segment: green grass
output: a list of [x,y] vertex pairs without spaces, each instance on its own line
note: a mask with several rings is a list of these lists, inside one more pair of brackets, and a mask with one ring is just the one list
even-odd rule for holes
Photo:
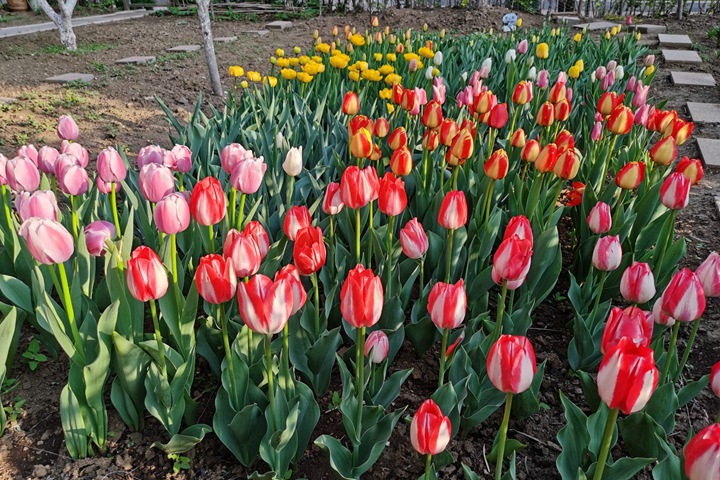
[[35,54],[42,54],[59,55],[64,54],[81,55],[94,52],[109,50],[115,48],[115,44],[97,43],[85,43],[77,45],[77,50],[73,51],[67,51],[63,45],[52,45],[47,47],[43,47],[35,51]]

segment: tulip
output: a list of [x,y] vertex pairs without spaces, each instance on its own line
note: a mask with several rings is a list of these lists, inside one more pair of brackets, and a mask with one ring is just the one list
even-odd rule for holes
[[706,307],[706,301],[703,286],[698,276],[689,269],[685,268],[675,274],[666,288],[662,295],[662,312],[667,315],[680,322],[689,322],[700,318]]
[[711,252],[705,261],[697,268],[695,273],[700,281],[706,297],[716,297],[720,296],[720,255],[716,252]]
[[357,115],[351,119],[348,124],[348,133],[351,138],[353,134],[358,132],[362,129],[364,129],[371,133],[374,129],[374,124],[372,120],[366,116],[362,115]]
[[609,116],[618,106],[622,105],[624,98],[624,94],[618,95],[614,92],[605,92],[600,98],[597,105],[596,111],[604,117]]
[[192,168],[192,152],[186,145],[174,145],[171,151],[166,151],[162,163],[172,170],[182,173],[188,173]]
[[635,117],[634,121],[636,125],[641,125],[645,127],[647,126],[649,118],[655,108],[647,104],[640,107],[635,113]]
[[567,98],[566,97],[566,91],[565,80],[558,79],[554,85],[549,89],[547,96],[547,100],[551,103],[556,104]]
[[554,105],[549,102],[544,102],[540,107],[537,114],[536,119],[537,124],[543,127],[547,127],[553,124],[555,120]]
[[612,308],[606,322],[601,342],[601,353],[605,353],[617,345],[622,338],[628,338],[635,342],[635,344],[648,347],[652,339],[653,323],[652,315],[648,315],[639,308],[630,306],[624,310],[618,307]]
[[501,180],[506,176],[509,168],[509,160],[507,154],[504,149],[499,149],[492,153],[492,154],[484,165],[485,174],[490,178],[494,180]]
[[613,110],[608,119],[606,125],[607,129],[612,133],[616,135],[623,135],[629,133],[633,125],[634,117],[632,110],[630,108],[623,105],[619,105]]
[[[423,455],[435,455],[444,451],[451,438],[452,426],[449,418],[445,416],[438,405],[431,399],[424,402],[413,417],[411,422],[410,431],[411,442],[416,451]],[[426,478],[430,478],[426,468]]]
[[488,121],[488,126],[491,128],[500,129],[504,127],[508,120],[508,112],[506,103],[502,103],[494,106],[490,112],[490,115]]
[[235,273],[238,277],[245,278],[255,274],[259,269],[262,259],[262,255],[256,238],[249,232],[245,230],[240,232],[232,228],[226,236],[223,247],[223,256],[228,260],[232,261]]
[[119,183],[126,179],[127,171],[126,167],[119,153],[113,147],[109,147],[100,152],[97,159],[97,169],[99,177],[105,182],[110,183]]
[[649,264],[636,261],[623,272],[620,285],[620,290],[623,297],[628,301],[635,304],[642,304],[650,301],[656,295],[656,290],[653,273],[650,268]]
[[38,157],[39,153],[35,146],[31,144],[27,144],[20,147],[16,152],[16,156],[21,157],[26,157],[32,161],[35,166],[38,166]]
[[525,80],[521,80],[515,87],[513,91],[512,98],[512,102],[518,105],[524,105],[530,102],[533,98],[532,83]]
[[565,121],[569,118],[571,111],[572,107],[570,101],[566,98],[557,103],[554,107],[554,112],[555,120],[561,122]]
[[720,362],[716,362],[713,366],[711,370],[710,379],[710,383],[711,389],[715,395],[715,396],[720,398]]
[[548,173],[553,171],[558,159],[558,151],[557,146],[553,143],[549,143],[542,148],[534,162],[535,168],[542,173]]
[[290,282],[285,279],[281,278],[275,282],[266,276],[259,274],[254,276],[247,282],[240,282],[237,289],[239,310],[244,323],[254,332],[266,335],[272,335],[282,331],[290,317],[294,305],[292,288]]
[[[437,102],[441,105],[445,104],[446,98],[446,86],[442,77],[435,77],[433,80],[433,100]],[[437,51],[435,57],[437,59],[439,54],[442,59],[442,53]],[[434,62],[438,65],[437,61]]]
[[440,126],[439,133],[439,142],[443,145],[447,147],[451,146],[452,141],[459,131],[459,127],[456,122],[449,118],[445,118]]
[[[293,306],[291,311],[291,315],[296,314],[304,305],[307,299],[307,295],[300,278],[297,268],[293,265],[289,264],[280,269],[276,274],[274,280],[276,282],[283,279],[290,283],[293,297]],[[282,355],[286,355],[284,351]]]
[[540,153],[541,149],[539,142],[534,139],[530,139],[532,140],[527,141],[521,152],[521,159],[526,162],[535,162]]
[[360,109],[358,94],[352,91],[348,91],[345,95],[343,99],[342,106],[342,112],[347,115],[356,115]]
[[[548,73],[547,69],[544,69],[537,73],[537,78],[535,84],[538,88],[543,89],[547,88],[549,84]],[[531,67],[530,71],[527,78],[532,79],[535,75],[534,71],[536,71],[535,67]]]
[[28,157],[16,157],[8,161],[5,165],[5,176],[7,183],[11,190],[18,193],[23,192],[32,192],[38,189],[40,185],[40,172],[33,162]]
[[54,166],[53,174],[57,177],[61,176],[62,172],[66,166],[71,165],[79,165],[79,161],[74,155],[70,154],[60,154],[56,159]]
[[151,163],[160,164],[164,164],[165,149],[155,145],[152,145],[141,148],[137,156],[137,160],[138,168],[142,169],[146,165]]
[[407,135],[406,131],[404,127],[398,127],[389,134],[388,139],[388,144],[392,150],[396,150],[402,147],[407,145]]
[[138,176],[139,189],[145,199],[153,203],[158,203],[161,199],[175,190],[175,186],[173,174],[168,168],[163,165],[153,163],[149,163],[142,167]]
[[156,226],[160,232],[170,235],[174,235],[188,228],[190,220],[190,208],[184,194],[178,192],[169,194],[162,198],[156,205],[153,215]]
[[662,312],[662,296],[660,296],[655,302],[653,306],[652,314],[654,322],[660,325],[667,326],[672,326],[676,323],[675,320]]
[[673,172],[663,182],[660,192],[660,199],[662,204],[666,207],[672,210],[677,210],[685,208],[688,203],[691,184],[689,179],[681,173]]
[[141,302],[152,300],[156,300],[164,296],[167,291],[169,285],[166,271],[159,257],[153,250],[146,246],[140,246],[133,251],[130,259],[127,263],[126,278],[128,289],[133,297]]
[[316,273],[326,262],[326,250],[323,239],[322,229],[319,227],[311,227],[309,226],[298,230],[293,248],[293,259],[298,271],[302,275],[310,275]]
[[427,236],[421,225],[416,218],[412,218],[400,232],[400,241],[403,252],[408,258],[415,259],[419,259],[423,257],[428,250],[429,244]]
[[527,144],[525,131],[521,128],[519,128],[511,135],[510,142],[512,147],[517,148],[522,148]]
[[611,210],[609,205],[603,202],[598,202],[591,210],[587,218],[588,225],[591,231],[596,234],[600,234],[609,232],[612,226]]
[[572,182],[572,189],[568,192],[567,197],[568,201],[567,203],[567,207],[572,207],[580,205],[582,202],[583,197],[585,188],[585,184],[581,182]]
[[601,237],[598,241],[595,246],[592,257],[592,265],[598,270],[605,272],[612,271],[618,268],[622,259],[622,249],[618,235]]
[[253,158],[254,154],[251,150],[247,150],[241,145],[237,143],[226,145],[221,152],[221,165],[224,171],[229,175],[231,174],[235,165],[247,158]]
[[232,261],[228,261],[220,255],[214,254],[210,254],[200,258],[199,264],[196,271],[195,278],[197,288],[200,295],[208,302],[212,304],[222,304],[227,302],[234,297],[237,287],[237,277],[235,273]]
[[662,139],[654,145],[650,151],[650,157],[653,162],[659,165],[666,166],[674,161],[678,154],[675,139],[671,136]]
[[433,151],[439,146],[439,138],[438,133],[434,130],[426,130],[423,136],[422,143],[423,149],[428,152]]
[[285,160],[282,165],[283,169],[288,176],[295,177],[301,173],[303,165],[302,154],[302,145],[298,148],[294,147],[289,150],[286,156]]
[[606,352],[599,368],[597,381],[599,395],[603,402],[611,409],[618,409],[627,415],[639,411],[646,405],[657,386],[658,380],[658,371],[654,362],[652,349],[643,345],[638,345],[630,338],[621,338],[617,344]]
[[602,122],[595,122],[593,129],[591,133],[591,139],[595,142],[599,142],[603,137],[602,133],[603,131],[602,126],[603,128],[603,126]]
[[435,129],[441,124],[443,120],[442,105],[435,100],[432,100],[425,106],[422,117],[422,122],[424,126],[430,129]]
[[89,160],[89,154],[87,150],[77,143],[68,143],[67,141],[63,141],[61,145],[61,153],[74,155],[80,163],[84,168],[88,166]]
[[412,154],[410,150],[407,146],[402,146],[393,153],[390,160],[390,166],[393,173],[399,177],[408,176],[412,170]]
[[720,475],[720,425],[716,423],[706,427],[693,437],[685,447],[684,451],[685,463],[685,474],[689,480],[716,480]]
[[446,194],[441,205],[438,217],[438,222],[442,227],[450,230],[454,230],[463,226],[467,221],[468,210],[465,195],[462,191],[453,190]]
[[64,115],[59,118],[58,122],[57,131],[58,137],[62,140],[67,140],[72,141],[76,140],[79,136],[79,130],[78,126],[74,120],[68,115]]
[[361,170],[356,166],[349,166],[344,172],[341,178],[340,187],[340,197],[342,201],[348,208],[357,209],[364,207],[378,195],[379,181],[374,167],[367,167]]
[[304,228],[312,226],[312,219],[306,206],[293,206],[286,215],[283,224],[283,231],[290,241],[295,241],[296,237],[298,231]]
[[331,182],[327,185],[322,207],[324,212],[329,215],[335,215],[339,213],[344,206],[340,193],[340,184],[336,182]]
[[452,141],[450,147],[451,154],[460,160],[459,164],[464,164],[465,160],[469,159],[472,155],[474,151],[474,142],[473,135],[468,128],[462,128],[455,136]]
[[580,166],[580,160],[575,150],[571,149],[565,151],[560,154],[553,170],[557,177],[564,180],[572,180],[578,173]]
[[696,185],[704,177],[704,172],[701,159],[691,159],[685,155],[677,164],[675,171],[681,173],[689,179],[692,185]]
[[254,239],[258,247],[261,257],[264,258],[268,253],[270,246],[269,236],[259,221],[252,221],[247,224],[243,230],[244,233]]
[[[467,312],[467,302],[465,289],[463,280],[461,278],[455,285],[439,282],[434,285],[429,295],[427,308],[433,323],[439,328],[445,330],[456,328],[460,326]],[[446,344],[441,351],[445,352]]]
[[115,227],[112,223],[106,221],[98,220],[86,226],[84,230],[86,246],[87,249],[90,254],[97,257],[104,256],[107,249],[107,243],[115,239],[117,235],[117,231]]
[[29,250],[34,259],[38,262],[46,265],[61,264],[67,261],[72,255],[74,251],[74,241],[72,235],[66,230],[64,226],[55,220],[36,217],[31,217],[22,223],[19,233],[25,240]]
[[401,178],[396,178],[391,172],[387,172],[384,177],[380,179],[379,186],[378,206],[381,212],[389,216],[396,216],[403,212],[407,204],[407,198],[405,190],[405,184]]
[[549,55],[549,48],[548,44],[543,42],[543,43],[538,44],[536,47],[536,51],[535,56],[539,59],[547,59]]
[[[412,89],[403,89],[400,104],[401,108],[409,112],[413,110],[415,106],[417,92]],[[409,70],[413,71],[411,66],[409,66]],[[417,70],[417,61],[415,61],[416,68]],[[412,64],[412,60],[410,63]]]
[[380,277],[374,275],[371,269],[365,269],[362,265],[358,265],[350,271],[341,289],[340,299],[341,303],[340,308],[344,319],[353,327],[359,329],[366,327],[371,327],[379,321],[383,305],[383,289]]
[[364,128],[360,128],[350,136],[350,153],[355,158],[361,159],[369,157],[372,152],[373,143],[372,142],[370,131]]
[[54,169],[55,163],[59,155],[59,151],[52,147],[46,146],[42,146],[38,152],[37,157],[37,165],[39,170],[43,173],[50,175],[54,174],[55,170]]
[[98,176],[95,181],[97,189],[102,193],[107,195],[112,193],[113,187],[115,188],[116,193],[120,191],[122,187],[122,184],[109,183],[105,182]]
[[263,177],[267,168],[263,157],[253,158],[255,157],[245,157],[238,162],[233,168],[231,174],[230,182],[233,188],[245,195],[253,194],[259,190]]
[[220,181],[213,177],[205,177],[197,183],[190,196],[189,208],[192,216],[198,224],[210,227],[222,221],[226,214],[226,199]]
[[621,188],[627,190],[632,190],[638,187],[643,182],[646,166],[644,162],[628,162],[617,174],[615,180],[616,185]]
[[374,125],[374,134],[379,138],[384,138],[388,135],[390,127],[388,120],[382,117],[375,120]]
[[379,364],[383,362],[388,355],[389,343],[387,335],[381,330],[375,330],[369,334],[364,349],[364,353],[372,364]]
[[694,126],[693,122],[687,122],[683,120],[678,118],[672,124],[672,131],[666,131],[665,136],[671,135],[675,139],[678,146],[683,145],[694,130]]
[[65,166],[58,177],[58,182],[61,189],[66,195],[76,196],[85,194],[89,188],[90,184],[87,172],[80,164],[71,164]]
[[38,190],[33,193],[23,192],[17,195],[15,199],[15,207],[21,222],[23,223],[30,218],[35,217],[56,221],[59,210],[55,196],[52,191],[46,190]]
[[508,290],[514,290],[523,283],[528,272],[531,263],[533,242],[532,238],[521,238],[515,234],[502,241],[493,258],[492,275],[494,281],[499,284],[507,284]]

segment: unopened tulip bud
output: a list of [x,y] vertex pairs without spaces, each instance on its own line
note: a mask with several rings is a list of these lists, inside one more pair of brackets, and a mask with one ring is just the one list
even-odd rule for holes
[[627,190],[632,190],[638,187],[642,182],[644,178],[646,166],[644,162],[628,162],[617,174],[615,180],[616,185],[621,188]]
[[666,207],[672,210],[684,209],[688,203],[691,183],[689,179],[679,172],[673,172],[665,179],[661,187],[660,194],[661,203]]
[[659,165],[667,166],[674,161],[678,153],[675,140],[671,135],[662,139],[654,145],[650,151],[650,157],[653,162]]
[[606,271],[612,271],[618,268],[622,259],[622,250],[619,238],[619,235],[602,237],[598,240],[595,246],[592,257],[592,264],[597,270]]
[[685,155],[677,164],[675,171],[681,173],[691,181],[691,185],[695,185],[704,177],[704,172],[701,159],[691,159]]
[[301,173],[303,165],[302,154],[302,146],[298,147],[292,147],[288,152],[282,166],[286,174],[292,177],[298,176]]
[[518,128],[512,135],[510,141],[512,146],[516,148],[523,148],[526,144],[526,136],[525,132],[522,128]]
[[596,234],[600,234],[609,232],[612,226],[611,210],[609,205],[603,202],[598,202],[591,210],[587,218],[588,225],[591,231]]

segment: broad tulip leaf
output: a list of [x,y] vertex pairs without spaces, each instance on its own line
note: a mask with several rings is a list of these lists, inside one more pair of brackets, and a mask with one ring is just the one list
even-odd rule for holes
[[19,308],[29,313],[34,312],[31,289],[24,283],[18,279],[8,275],[0,275],[0,293],[8,300]]
[[164,444],[160,442],[154,442],[151,446],[160,449],[166,453],[171,454],[179,454],[184,453],[191,449],[202,440],[206,434],[212,430],[208,425],[202,424],[196,424],[186,428],[181,433],[173,435],[169,441]]
[[564,408],[564,412],[567,423],[560,430],[557,435],[558,441],[562,449],[556,460],[556,465],[560,473],[562,478],[575,478],[579,469],[582,469],[584,456],[588,450],[590,442],[590,436],[587,430],[587,418],[583,412],[562,393],[562,390],[559,395]]

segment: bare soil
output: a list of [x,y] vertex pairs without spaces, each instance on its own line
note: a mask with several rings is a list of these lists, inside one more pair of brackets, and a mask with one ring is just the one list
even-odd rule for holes
[[[0,97],[17,98],[17,102],[0,108],[0,151],[9,154],[23,143],[57,143],[54,127],[57,116],[70,112],[81,126],[83,144],[94,153],[107,145],[122,143],[131,153],[152,142],[169,148],[168,127],[154,97],[160,97],[178,116],[189,115],[199,94],[218,106],[223,100],[210,94],[203,53],[169,54],[164,49],[177,45],[197,43],[200,37],[196,21],[193,17],[150,17],[104,25],[80,27],[76,32],[83,55],[56,53],[57,33],[51,32],[0,40]],[[166,441],[164,429],[148,415],[144,432],[130,432],[111,408],[107,455],[74,462],[66,454],[59,418],[58,397],[67,375],[67,360],[63,357],[42,363],[35,372],[19,361],[7,377],[18,380],[18,388],[3,398],[5,405],[19,397],[27,401],[0,441],[0,479],[48,478],[105,479],[219,479],[246,478],[251,471],[245,471],[212,433],[187,455],[191,460],[191,470],[173,474],[173,462],[149,445],[156,440]],[[540,400],[551,407],[524,421],[511,420],[510,435],[529,446],[518,454],[518,479],[558,479],[554,461],[560,450],[555,436],[564,422],[558,394],[559,389],[584,408],[581,386],[564,361],[570,336],[566,325],[573,315],[565,296],[570,282],[564,272],[553,294],[537,309],[529,335],[541,362],[548,361]],[[237,42],[215,46],[225,86],[232,82],[225,69],[234,64],[267,73],[268,59],[276,48],[308,47],[313,29],[326,34],[333,25],[362,25],[369,21],[367,13],[296,21],[291,31],[272,31],[266,38],[247,31],[263,29],[263,22],[215,22],[214,36],[240,36]],[[711,251],[720,248],[720,217],[713,198],[720,195],[720,172],[707,170],[705,179],[692,190],[690,204],[678,217],[677,235],[685,235],[689,251],[681,266],[697,267]],[[387,10],[380,21],[395,28],[420,27],[426,22],[431,29],[445,28],[450,32],[470,32],[489,27],[499,28],[504,9],[479,10]],[[499,412],[464,438],[456,437],[448,447],[454,461],[440,473],[442,478],[462,478],[460,463],[469,464],[483,478],[490,478],[492,467],[486,460],[501,419]],[[422,460],[409,443],[409,424],[400,421],[382,457],[365,479],[411,479],[422,475]],[[437,347],[418,360],[408,345],[393,362],[393,369],[415,368],[395,404],[408,406],[411,413],[434,392],[438,354]],[[696,378],[706,373],[720,356],[720,300],[710,299],[690,362],[688,377]],[[719,103],[718,88],[681,88],[670,85],[669,68],[661,64],[650,94],[686,116],[685,101]],[[718,17],[702,16],[680,22],[668,20],[669,33],[690,33],[706,63],[698,68],[720,78],[720,67],[714,43],[706,37],[706,30],[718,23]],[[681,447],[691,427],[696,431],[717,417],[720,403],[708,390],[679,414],[675,443]],[[199,361],[194,395],[200,403],[200,421],[210,424],[214,410],[214,380],[205,365]],[[316,447],[310,446],[295,477],[323,480],[333,477],[327,461]],[[44,84],[43,78],[66,72],[93,73],[97,78],[91,85],[66,87]],[[315,434],[343,435],[339,412],[327,409],[330,397],[321,399],[322,415]],[[117,66],[114,60],[135,55],[157,55],[155,65]],[[696,125],[695,136],[720,138],[720,124]],[[699,157],[695,141],[681,147],[681,154]],[[543,17],[523,15],[525,26],[541,25]],[[22,340],[20,351],[26,349],[32,335],[28,333]],[[340,390],[339,379],[335,378],[330,390]],[[681,349],[688,332],[683,329]],[[651,478],[646,471],[638,478]]]

